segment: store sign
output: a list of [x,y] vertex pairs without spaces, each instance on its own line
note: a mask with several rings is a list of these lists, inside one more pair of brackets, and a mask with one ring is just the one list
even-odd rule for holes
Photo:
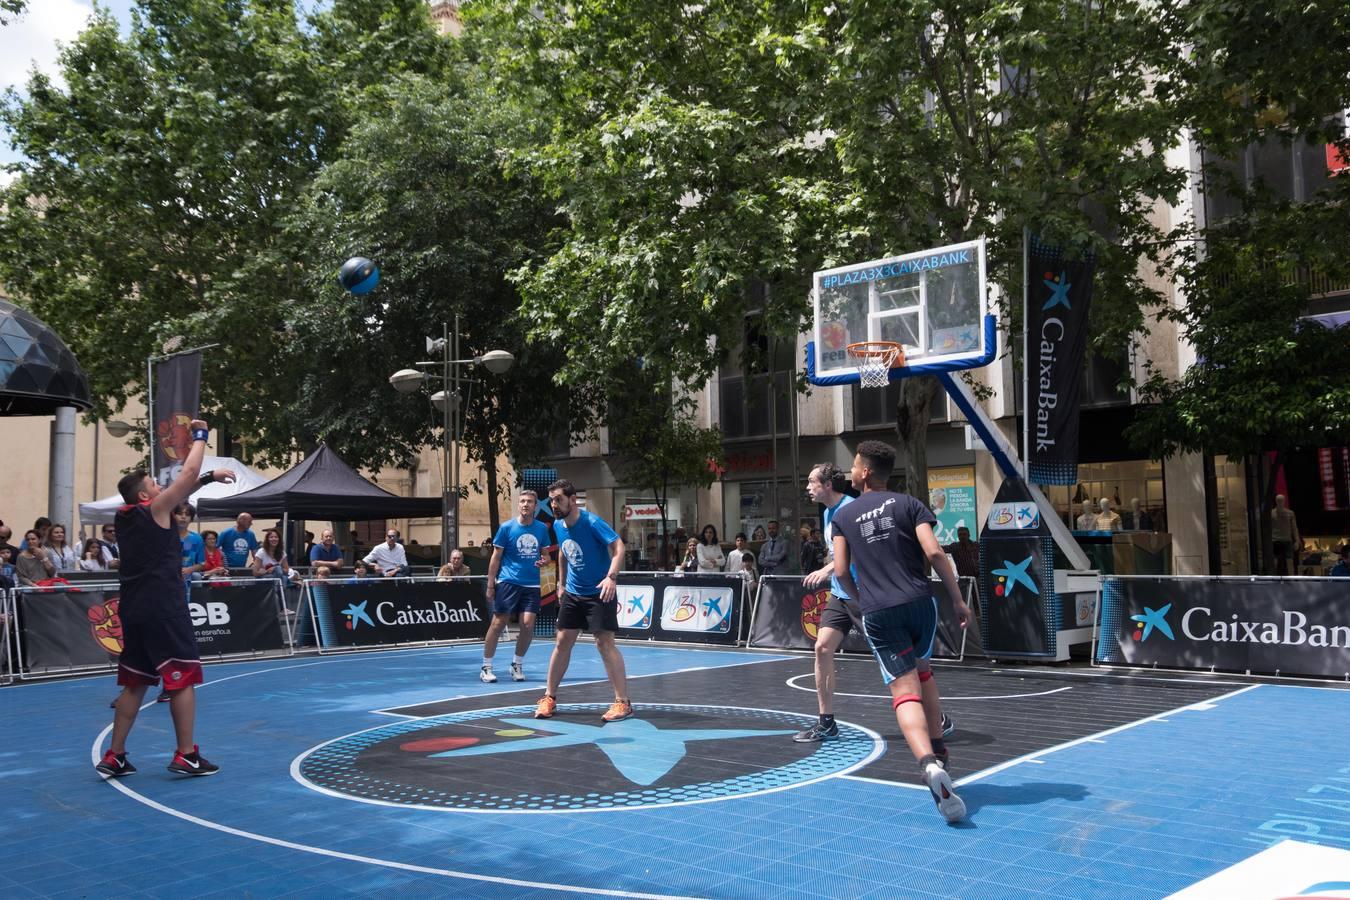
[[[621,511],[621,520],[625,522],[632,521],[662,521],[661,507],[654,500],[644,499],[635,499],[623,504]],[[679,503],[677,499],[671,499],[666,502],[665,518],[677,523],[680,521],[679,512]]]
[[956,467],[930,469],[928,475],[929,505],[936,519],[935,536],[940,544],[949,544],[958,541],[957,529],[964,527],[970,530],[972,537],[977,535],[977,519],[975,473],[973,465]]

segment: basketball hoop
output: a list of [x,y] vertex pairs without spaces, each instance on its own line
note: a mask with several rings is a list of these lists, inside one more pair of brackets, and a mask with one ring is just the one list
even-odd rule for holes
[[848,344],[846,351],[849,359],[858,369],[860,385],[865,388],[884,388],[889,382],[889,371],[893,368],[903,367],[906,363],[902,344],[890,341],[868,341]]

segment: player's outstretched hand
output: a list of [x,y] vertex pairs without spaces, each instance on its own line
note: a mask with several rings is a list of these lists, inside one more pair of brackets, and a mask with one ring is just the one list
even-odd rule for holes
[[189,429],[190,431],[203,430],[209,430],[209,427],[206,421],[202,419],[194,419],[190,421]]
[[232,470],[226,469],[217,469],[213,471],[214,481],[221,483],[234,483],[236,480],[236,475]]

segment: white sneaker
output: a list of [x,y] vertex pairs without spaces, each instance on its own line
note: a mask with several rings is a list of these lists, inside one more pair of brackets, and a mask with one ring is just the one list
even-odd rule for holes
[[481,668],[479,678],[481,682],[488,683],[496,683],[497,679],[490,665],[483,665]]
[[949,824],[960,822],[966,815],[966,805],[956,794],[950,777],[939,763],[930,763],[924,772],[924,780],[928,787],[939,810]]
[[525,676],[522,664],[513,662],[511,665],[511,676],[513,681],[520,682],[525,680]]

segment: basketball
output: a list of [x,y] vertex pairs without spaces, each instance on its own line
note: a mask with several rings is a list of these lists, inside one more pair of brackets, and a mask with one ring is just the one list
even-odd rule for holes
[[345,262],[340,269],[338,280],[343,289],[353,294],[363,295],[368,293],[375,288],[379,281],[380,272],[378,267],[369,259],[362,257],[353,257]]

